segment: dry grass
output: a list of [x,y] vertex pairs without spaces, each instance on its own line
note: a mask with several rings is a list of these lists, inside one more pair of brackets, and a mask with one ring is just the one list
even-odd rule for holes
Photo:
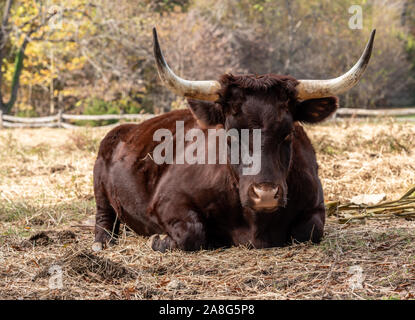
[[[98,254],[90,251],[93,235],[92,229],[86,222],[95,212],[92,185],[92,169],[99,141],[107,131],[96,129],[73,131],[58,129],[0,130],[0,298],[9,299],[218,299],[415,299],[415,222],[408,218],[398,218],[382,220],[357,220],[347,224],[338,224],[336,220],[329,217],[324,241],[320,245],[296,244],[289,247],[260,250],[251,250],[243,247],[188,253],[176,251],[163,254],[151,251],[146,245],[147,239],[136,235],[124,227],[119,244]],[[415,181],[415,125],[389,121],[380,123],[352,122],[332,123],[306,128],[316,149],[320,166],[320,173],[327,200],[339,200],[345,202],[354,196],[364,193],[386,193],[389,200],[398,199]],[[52,266],[60,266],[63,272],[63,289],[49,289],[49,282],[53,277],[48,269]],[[349,285],[359,272],[356,268],[361,271],[362,286],[353,287]]]

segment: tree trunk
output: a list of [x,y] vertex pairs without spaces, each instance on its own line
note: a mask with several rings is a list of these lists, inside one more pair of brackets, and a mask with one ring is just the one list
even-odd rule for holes
[[5,104],[2,99],[0,102],[0,109],[6,114],[10,112],[16,101],[20,82],[20,76],[23,68],[24,54],[25,51],[28,43],[28,38],[26,38],[23,43],[18,52],[15,59],[15,67],[13,76],[12,80],[11,91],[11,95],[9,101]]
[[4,53],[4,49],[6,45],[7,37],[6,33],[7,31],[7,26],[9,18],[11,7],[13,3],[13,1],[11,0],[7,0],[4,6],[3,16],[2,19],[0,29],[1,27],[0,34],[0,110],[4,112],[2,113],[7,113],[8,109],[9,110],[7,105],[3,100],[3,96],[1,88],[2,87],[2,83],[3,75],[1,71],[2,69],[3,60],[5,55]]

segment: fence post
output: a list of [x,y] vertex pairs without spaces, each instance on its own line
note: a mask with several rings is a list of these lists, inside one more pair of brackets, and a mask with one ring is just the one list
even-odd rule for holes
[[3,129],[3,112],[4,111],[0,110],[0,129]]
[[59,109],[58,114],[58,127],[61,128],[62,126],[62,122],[63,120],[62,115],[63,113],[61,109]]

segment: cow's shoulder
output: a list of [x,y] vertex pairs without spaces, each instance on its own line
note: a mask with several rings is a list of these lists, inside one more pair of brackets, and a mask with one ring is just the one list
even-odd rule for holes
[[128,136],[132,131],[138,127],[138,124],[123,124],[116,127],[107,133],[103,140],[101,141],[98,153],[98,158],[103,158],[106,162],[111,159],[114,151],[120,142],[127,140]]
[[147,120],[139,124],[123,124],[118,126],[110,131],[101,142],[98,154],[98,157],[102,158],[107,162],[112,160],[115,151],[119,152],[119,145],[122,144],[123,148],[123,152],[127,152],[129,155],[139,157],[151,153],[155,146],[161,142],[157,141],[154,141],[153,137],[155,132],[159,129],[166,129],[171,131],[173,135],[175,134],[177,121],[183,121],[188,128],[197,125],[189,110],[176,110],[155,117]]

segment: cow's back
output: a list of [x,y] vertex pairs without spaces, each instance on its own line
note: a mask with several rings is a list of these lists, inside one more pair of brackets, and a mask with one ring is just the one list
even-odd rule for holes
[[154,141],[153,138],[154,133],[159,129],[169,129],[174,136],[176,129],[176,121],[184,121],[187,127],[195,125],[195,121],[189,110],[176,110],[147,120],[140,124],[123,124],[118,126],[110,131],[101,142],[98,154],[98,158],[103,158],[108,165],[113,158],[114,152],[120,142],[123,142],[128,149],[128,152],[140,157],[144,157],[154,149],[161,141]]

